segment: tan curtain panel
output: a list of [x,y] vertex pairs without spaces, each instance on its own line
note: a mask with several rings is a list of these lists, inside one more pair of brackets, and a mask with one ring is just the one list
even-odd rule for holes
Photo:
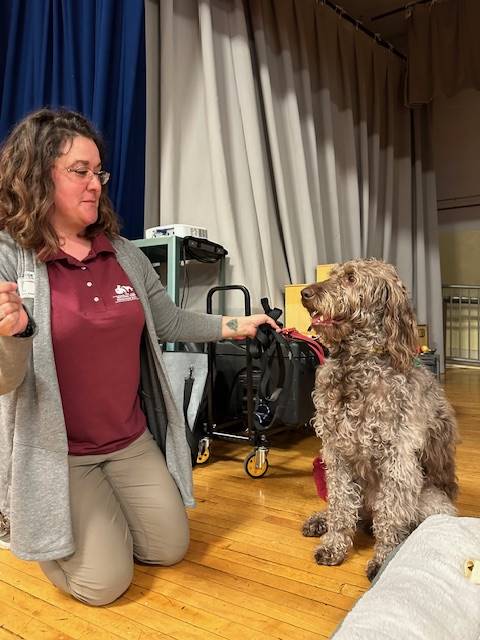
[[408,70],[406,90],[407,106],[414,106],[428,103],[440,95],[451,96],[466,88],[480,89],[480,0],[439,0],[438,1],[414,7],[408,14]]

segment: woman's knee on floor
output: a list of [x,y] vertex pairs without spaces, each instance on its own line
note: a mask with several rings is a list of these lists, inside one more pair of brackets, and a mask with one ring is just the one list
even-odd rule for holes
[[170,566],[178,563],[184,558],[188,550],[190,539],[188,525],[177,532],[176,537],[168,536],[159,536],[154,540],[150,540],[144,545],[134,545],[134,558],[140,562],[147,564],[155,564],[163,566]]
[[133,559],[130,566],[116,567],[111,567],[99,573],[96,581],[91,583],[81,582],[75,581],[70,583],[71,594],[77,599],[92,606],[104,606],[112,603],[125,593],[132,581],[133,577]]
[[133,558],[129,562],[109,562],[102,566],[100,562],[93,568],[88,569],[81,567],[73,571],[63,565],[62,561],[52,561],[40,563],[41,568],[49,580],[58,588],[64,592],[71,595],[81,602],[94,606],[102,606],[112,603],[122,595],[130,586],[133,576]]

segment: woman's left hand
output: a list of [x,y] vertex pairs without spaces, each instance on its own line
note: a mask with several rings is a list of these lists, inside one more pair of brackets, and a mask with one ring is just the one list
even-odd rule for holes
[[222,319],[222,338],[236,338],[255,337],[258,327],[263,324],[268,324],[275,330],[278,332],[281,330],[274,320],[265,314],[255,314],[248,316],[233,317],[225,316]]

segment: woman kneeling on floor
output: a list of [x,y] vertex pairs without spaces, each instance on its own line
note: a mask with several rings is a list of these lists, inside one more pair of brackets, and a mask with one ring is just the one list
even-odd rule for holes
[[[233,318],[184,311],[174,305],[146,256],[137,247],[119,235],[119,226],[106,190],[110,174],[105,170],[102,144],[98,133],[82,115],[71,111],[42,109],[21,120],[4,143],[0,155],[0,541],[21,559],[36,560],[52,584],[87,604],[100,605],[112,602],[128,588],[133,576],[133,560],[168,566],[184,558],[190,539],[185,507],[193,504],[191,462],[183,416],[175,405],[162,360],[159,341],[206,341],[255,335],[258,326],[265,323],[278,327],[264,314]],[[139,389],[161,387],[161,405],[144,413]]]

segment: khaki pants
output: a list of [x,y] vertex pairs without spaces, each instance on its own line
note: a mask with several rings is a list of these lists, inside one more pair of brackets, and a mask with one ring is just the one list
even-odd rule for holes
[[41,568],[52,583],[65,592],[88,604],[101,605],[114,601],[129,587],[133,574],[133,558],[148,564],[171,565],[183,559],[189,544],[188,521],[179,491],[166,466],[164,457],[150,433],[146,432],[125,449],[109,454],[78,456],[69,456],[71,513],[76,550],[74,554],[61,560],[40,563]]

